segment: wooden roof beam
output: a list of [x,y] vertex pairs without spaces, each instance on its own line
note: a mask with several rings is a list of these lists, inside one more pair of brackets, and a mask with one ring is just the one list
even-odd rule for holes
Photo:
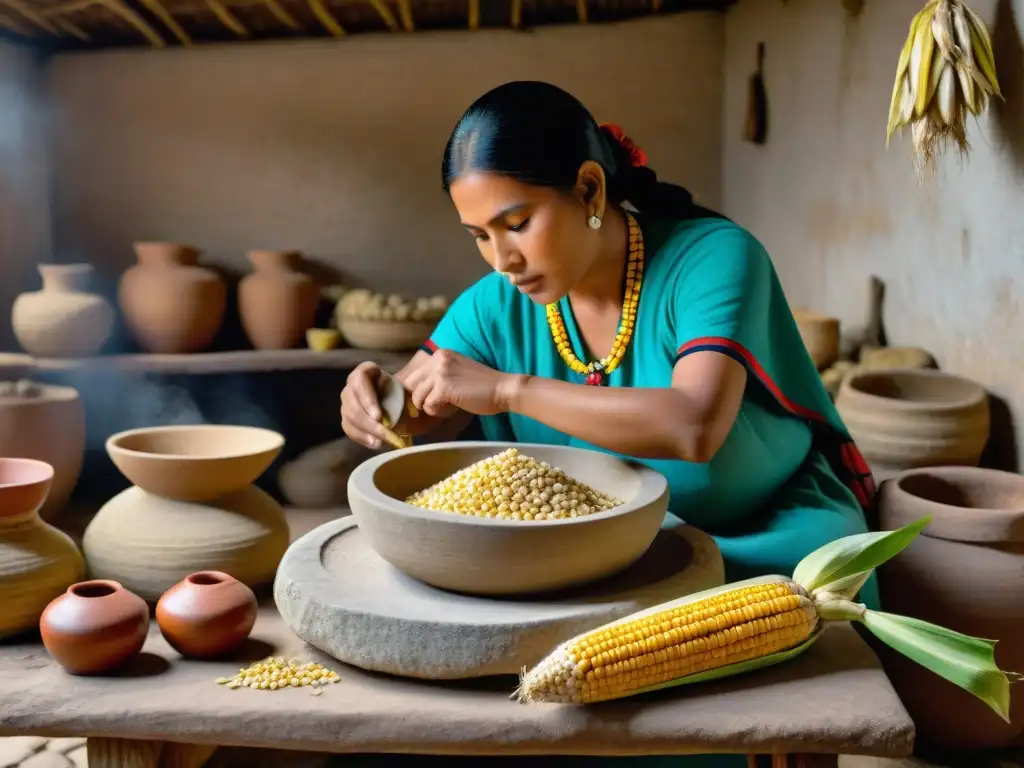
[[238,36],[244,38],[249,36],[249,32],[245,27],[221,0],[205,0],[206,4],[222,24]]
[[402,23],[406,32],[411,32],[415,31],[415,27],[411,3],[411,0],[399,0],[399,12]]
[[0,0],[0,7],[4,7],[23,17],[35,25],[52,34],[59,36],[61,31],[44,15],[20,0]]
[[193,43],[191,38],[173,17],[160,0],[140,0],[145,7],[165,24],[184,47],[190,47]]
[[98,0],[98,3],[123,19],[132,26],[150,42],[154,47],[161,48],[166,47],[166,43],[160,35],[141,17],[121,0]]
[[370,0],[372,5],[390,31],[395,32],[400,30],[399,23],[384,0]]
[[309,6],[314,15],[327,31],[335,37],[342,37],[346,35],[345,31],[330,12],[322,0],[308,0]]
[[298,21],[276,0],[262,0],[273,15],[283,24],[289,27],[292,31],[301,32],[302,28]]
[[58,16],[52,19],[57,26],[73,36],[85,42],[89,42],[91,39],[88,34],[77,25],[68,19]]

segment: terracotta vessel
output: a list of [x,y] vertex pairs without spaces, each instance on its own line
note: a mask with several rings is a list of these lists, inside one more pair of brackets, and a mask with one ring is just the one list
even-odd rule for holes
[[210,658],[220,656],[235,650],[247,639],[256,621],[258,610],[257,600],[251,589],[226,573],[204,570],[190,575],[166,592],[156,604],[156,618],[162,634],[169,644],[183,656],[198,658]]
[[293,506],[305,509],[317,509],[345,505],[347,500],[347,487],[350,474],[357,465],[373,456],[375,452],[356,443],[346,437],[314,447],[308,450],[283,466],[278,473],[277,484],[284,497]]
[[47,496],[54,474],[53,468],[44,462],[30,459],[0,458],[0,637],[10,636],[35,628],[44,609],[51,600],[84,575],[85,565],[81,554],[71,538],[39,517],[38,512]]
[[39,513],[44,519],[52,519],[68,502],[81,474],[84,459],[86,431],[84,406],[77,391],[71,387],[52,386],[23,380],[18,382],[0,382],[0,455],[35,459],[48,463],[53,467],[54,475],[49,495]]
[[879,480],[883,480],[905,469],[941,465],[977,465],[989,436],[990,418],[988,398],[985,389],[973,381],[936,370],[887,369],[883,370],[855,370],[845,377],[836,396],[836,406],[850,433]]
[[908,347],[873,347],[865,346],[860,351],[858,366],[862,368],[875,370],[880,369],[929,369],[936,368],[936,362],[931,354],[923,349]]
[[516,445],[522,453],[546,462],[580,481],[625,501],[623,505],[604,512],[574,518],[524,522],[435,512],[406,504],[402,500],[472,464],[514,446],[509,442],[451,442],[425,445],[378,455],[355,468],[349,478],[348,499],[355,521],[377,554],[407,575],[438,588],[468,594],[508,595],[556,590],[592,582],[626,569],[645,553],[659,531],[669,502],[665,476],[648,468],[627,463],[605,453],[572,447],[541,445]]
[[91,580],[72,585],[65,593],[52,601],[45,609],[39,623],[43,643],[50,655],[68,672],[79,675],[96,674],[115,670],[133,660],[140,652],[146,640],[150,623],[149,608],[142,599],[113,580]]
[[839,357],[840,331],[840,322],[837,318],[824,315],[809,310],[795,309],[793,313],[803,342],[816,366],[820,370],[828,369]]
[[300,254],[293,251],[253,250],[247,255],[255,270],[240,281],[238,292],[239,309],[244,330],[252,345],[258,349],[284,349],[296,347],[302,343],[305,332],[315,324],[319,298],[319,290],[315,282],[299,270]]
[[[935,623],[966,634],[997,640],[996,659],[1002,669],[1019,673],[1024,669],[1024,475],[969,467],[940,467],[911,470],[882,485],[879,511],[882,530],[894,530],[929,514],[932,519],[927,528],[906,550],[878,571],[883,610]],[[986,749],[1024,745],[1024,700],[1015,689],[1011,698],[1011,723],[1007,724],[977,699],[899,654],[882,651],[882,659],[898,693],[915,722],[920,740],[949,749]]]
[[113,329],[114,310],[104,297],[88,291],[94,268],[89,264],[47,265],[37,266],[42,279],[42,290],[23,293],[16,298],[12,307],[12,327],[19,343],[26,352],[37,357],[83,357],[93,355],[106,343]]
[[227,302],[227,289],[220,277],[212,271],[198,266],[199,251],[189,246],[170,243],[135,243],[138,263],[123,274],[118,286],[118,299],[127,327],[140,345],[152,353],[176,354],[199,352],[210,345],[222,325]]
[[169,499],[181,501],[206,501],[239,490],[253,483],[271,464],[283,448],[284,438],[277,432],[256,427],[220,425],[188,425],[133,429],[116,434],[107,439],[106,449],[113,462],[129,481],[147,492]]
[[281,506],[268,494],[252,484],[272,462],[285,442],[278,433],[253,427],[208,425],[162,427],[133,430],[110,437],[107,443],[108,455],[134,485],[110,499],[91,521],[83,536],[83,550],[92,575],[118,581],[150,602],[156,602],[163,593],[190,574],[203,569],[226,572],[252,588],[272,580],[278,563],[289,543],[289,530]]

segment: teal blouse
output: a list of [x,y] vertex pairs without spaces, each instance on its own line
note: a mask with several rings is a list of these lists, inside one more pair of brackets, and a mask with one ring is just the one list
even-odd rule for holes
[[[676,221],[637,214],[645,245],[645,271],[634,335],[620,366],[607,377],[608,387],[669,387],[674,365],[682,356],[709,349],[741,361],[750,375],[737,421],[720,449],[708,463],[694,463],[678,460],[639,460],[666,476],[670,490],[669,513],[712,534],[722,551],[729,581],[769,573],[789,575],[803,556],[835,538],[867,531],[864,509],[875,493],[871,475],[840,419],[803,344],[769,255],[751,234],[728,220],[713,218]],[[502,372],[523,373],[582,384],[583,378],[566,367],[552,340],[543,306],[534,303],[495,272],[479,280],[455,300],[424,348],[429,352],[444,347]],[[565,445],[604,450],[517,413],[479,419],[488,440]],[[561,311],[577,357],[588,360],[568,299],[561,300]],[[871,580],[862,591],[860,599],[877,608],[876,585]]]

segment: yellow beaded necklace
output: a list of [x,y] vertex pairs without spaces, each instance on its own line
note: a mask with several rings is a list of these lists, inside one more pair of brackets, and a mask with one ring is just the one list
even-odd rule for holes
[[644,262],[644,247],[642,233],[636,220],[629,212],[625,212],[629,229],[629,249],[624,297],[619,329],[610,352],[601,360],[584,363],[575,355],[557,303],[546,305],[547,319],[553,340],[562,359],[573,372],[586,376],[585,384],[599,386],[604,382],[605,376],[611,374],[621,363],[634,331],[640,295]]

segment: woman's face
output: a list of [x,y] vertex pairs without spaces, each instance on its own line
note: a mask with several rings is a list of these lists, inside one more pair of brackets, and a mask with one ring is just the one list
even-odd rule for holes
[[450,185],[450,194],[464,227],[476,240],[482,256],[492,268],[505,274],[507,279],[534,302],[544,304],[556,302],[577,285],[590,267],[599,247],[596,231],[586,225],[590,214],[582,198],[549,188],[524,184],[505,176],[489,173],[469,172]]

